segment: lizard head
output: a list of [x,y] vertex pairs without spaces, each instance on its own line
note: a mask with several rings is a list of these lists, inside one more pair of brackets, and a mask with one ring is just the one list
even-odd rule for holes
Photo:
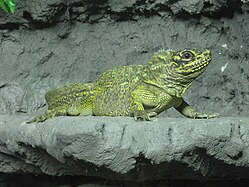
[[161,77],[163,79],[168,80],[171,82],[183,83],[185,84],[190,83],[203,73],[211,61],[212,57],[211,56],[211,51],[209,50],[199,51],[195,49],[185,49],[183,50],[178,51],[168,50],[163,50],[158,52],[153,56],[151,61],[149,63],[150,68],[153,72],[158,73],[157,77]]
[[202,74],[205,70],[211,61],[211,59],[212,59],[210,50],[205,50],[201,52],[198,51],[194,49],[190,50],[186,49],[184,50],[173,52],[172,50],[171,59],[167,65],[169,69],[170,72],[176,76],[182,77],[184,79],[189,80],[187,79],[192,80],[196,78]]
[[[185,49],[180,51],[166,50],[162,50],[156,53],[148,64],[148,68],[150,73],[147,74],[146,81],[156,79],[162,85],[167,87],[167,90],[177,90],[177,94],[174,95],[180,95],[186,91],[186,90],[196,78],[200,76],[206,69],[212,59],[210,50],[199,51],[195,49]],[[152,83],[155,84],[158,86],[158,83]]]

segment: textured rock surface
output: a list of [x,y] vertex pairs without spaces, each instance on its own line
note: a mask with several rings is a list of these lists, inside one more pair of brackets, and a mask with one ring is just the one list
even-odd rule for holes
[[[63,185],[100,187],[115,186],[129,187],[198,186],[245,186],[249,181],[212,182],[213,179],[223,179],[248,178],[248,117],[249,105],[249,34],[249,0],[144,0],[96,0],[92,1],[82,0],[67,1],[63,0],[38,1],[28,0],[19,0],[15,14],[9,16],[0,11],[0,115],[0,186],[40,186],[56,186]],[[46,108],[44,97],[45,92],[52,88],[71,82],[86,82],[94,80],[98,75],[109,68],[132,64],[144,64],[149,60],[153,53],[162,48],[180,49],[187,48],[211,48],[213,55],[213,62],[202,77],[196,81],[185,96],[188,101],[202,111],[220,112],[222,118],[209,121],[168,118],[164,116],[180,117],[174,110],[162,114],[157,121],[150,123],[146,122],[136,123],[131,118],[58,118],[36,126],[19,124],[29,117],[19,114],[26,113],[30,116],[43,112]],[[95,178],[99,176],[111,179],[134,180],[152,179],[157,180],[141,185],[137,183],[113,181]],[[208,183],[174,180],[175,179],[202,179]],[[44,173],[53,176],[62,175],[62,178],[52,178],[40,175]],[[79,175],[78,179],[64,176],[70,174]],[[26,176],[12,176],[13,173],[26,173]],[[39,178],[33,177],[29,173],[38,174]],[[159,179],[170,179],[170,181],[160,181]],[[81,176],[89,176],[82,180]]]
[[12,119],[8,116],[1,116],[0,125],[0,140],[1,144],[0,155],[0,172],[15,173],[21,173],[46,174],[54,176],[68,175],[83,176],[96,176],[110,179],[135,180],[141,181],[146,180],[153,180],[174,178],[177,179],[226,179],[249,178],[248,172],[249,170],[249,118],[225,118],[206,120],[195,120],[178,118],[162,118],[158,119],[153,122],[135,122],[132,118],[90,117],[59,117],[36,125],[24,124],[20,122],[27,118],[20,116]]
[[[71,82],[85,82],[94,80],[101,73],[109,68],[131,64],[142,64],[147,63],[153,53],[162,48],[182,49],[187,47],[202,48],[210,48],[213,53],[213,62],[203,76],[197,81],[193,85],[186,95],[187,100],[200,110],[219,112],[223,116],[247,116],[249,108],[249,88],[247,83],[249,79],[248,60],[249,39],[248,35],[249,25],[248,12],[242,8],[246,3],[231,1],[213,1],[196,11],[192,5],[183,5],[184,1],[152,1],[148,2],[128,1],[97,1],[93,3],[86,1],[70,1],[70,3],[55,0],[53,1],[18,1],[16,14],[7,16],[0,16],[0,24],[3,29],[0,33],[1,43],[0,48],[1,52],[0,77],[0,108],[1,114],[25,113],[33,113],[39,109],[44,110],[45,106],[44,93],[50,89]],[[176,15],[170,9],[177,6],[180,11],[182,5],[187,9],[191,9],[196,14],[189,14],[185,11]],[[212,15],[206,14],[204,10],[209,7],[215,11]],[[167,116],[177,117],[176,113],[168,112]],[[202,5],[205,1],[190,1]],[[136,12],[140,7],[144,9],[140,12]]]

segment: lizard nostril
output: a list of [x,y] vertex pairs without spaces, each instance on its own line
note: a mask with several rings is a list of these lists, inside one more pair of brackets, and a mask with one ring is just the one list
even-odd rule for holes
[[211,51],[210,50],[206,50],[202,53],[206,56],[210,56],[211,55]]

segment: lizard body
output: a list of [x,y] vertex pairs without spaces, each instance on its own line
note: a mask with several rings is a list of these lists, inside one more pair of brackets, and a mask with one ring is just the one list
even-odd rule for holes
[[150,120],[162,112],[174,106],[183,115],[190,118],[211,118],[218,117],[218,114],[207,114],[198,112],[185,101],[182,96],[191,85],[195,79],[201,75],[206,69],[211,61],[211,52],[208,50],[201,51],[185,49],[180,51],[162,50],[154,54],[154,55],[147,65],[137,65],[123,66],[111,69],[105,72],[101,75],[92,83],[81,84],[79,83],[72,83],[52,90],[45,94],[45,98],[48,104],[48,111],[40,116],[36,117],[28,122],[41,122],[46,120],[55,116],[69,115],[73,116],[80,115],[111,116],[132,116],[136,119]]

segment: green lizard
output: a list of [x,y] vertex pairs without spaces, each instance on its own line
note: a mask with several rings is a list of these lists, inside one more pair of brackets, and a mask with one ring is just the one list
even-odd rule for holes
[[150,120],[155,117],[160,113],[172,107],[179,111],[183,115],[190,118],[214,118],[219,116],[217,113],[209,114],[202,113],[197,111],[186,102],[182,97],[183,95],[191,85],[195,79],[203,73],[211,62],[211,54],[210,50],[199,51],[194,49],[179,50],[181,51],[162,50],[154,54],[151,60],[145,65],[137,65],[123,66],[111,69],[99,76],[95,82],[83,84],[78,83],[74,83],[51,90],[45,96],[48,106],[48,112],[32,119],[27,123],[38,122],[42,122],[52,117],[65,115],[74,116],[80,115],[111,116],[133,116],[135,119]]

